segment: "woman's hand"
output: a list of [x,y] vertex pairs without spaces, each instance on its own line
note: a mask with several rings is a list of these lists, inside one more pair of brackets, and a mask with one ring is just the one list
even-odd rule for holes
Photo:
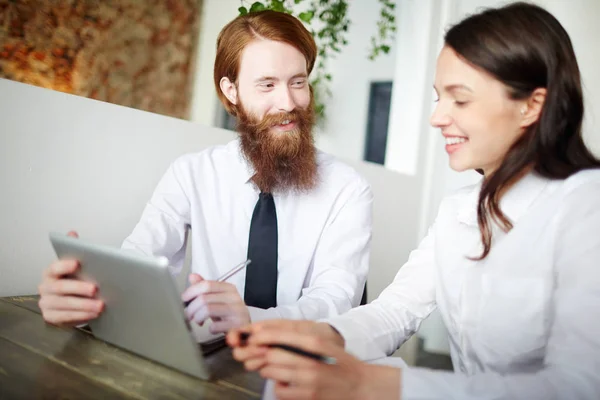
[[[243,362],[248,370],[258,370],[263,378],[275,380],[275,394],[280,399],[396,399],[400,399],[400,369],[384,366],[365,364],[343,350],[343,340],[329,325],[307,321],[264,321],[241,329],[228,335],[228,341],[234,348],[234,357],[239,361]],[[334,358],[336,362],[332,365],[277,348],[269,347],[274,344],[280,344],[292,346],[313,353]],[[239,337],[239,330],[251,334],[245,346]]]
[[259,338],[268,338],[282,331],[310,334],[317,337],[321,340],[330,342],[341,348],[344,348],[344,339],[328,324],[305,320],[269,320],[259,322],[236,329],[231,330],[227,336],[228,345],[233,348],[233,355],[238,361],[243,362],[247,370],[256,370],[262,367],[266,362],[265,356],[267,348],[264,346],[247,346],[245,341],[239,336],[243,333],[248,333],[251,337],[260,332]]

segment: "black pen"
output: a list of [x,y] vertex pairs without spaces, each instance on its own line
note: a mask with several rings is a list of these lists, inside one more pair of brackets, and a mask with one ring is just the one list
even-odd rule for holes
[[[326,364],[335,365],[337,362],[336,358],[322,355],[310,352],[300,349],[296,347],[283,344],[272,344],[267,347],[277,348],[294,353],[295,354],[313,359],[322,362]],[[243,332],[240,335],[240,339],[244,345],[249,338],[251,333]]]

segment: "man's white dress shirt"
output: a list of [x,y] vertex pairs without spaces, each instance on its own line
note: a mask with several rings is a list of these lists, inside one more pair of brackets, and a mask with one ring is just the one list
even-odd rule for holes
[[[278,274],[277,307],[265,310],[249,307],[252,321],[275,318],[314,319],[336,315],[345,312],[359,304],[367,277],[371,234],[372,193],[369,184],[355,170],[325,153],[317,152],[319,184],[307,193],[274,193],[278,225]],[[215,279],[246,259],[251,218],[260,192],[251,181],[254,170],[241,153],[239,141],[235,140],[226,145],[212,147],[198,153],[184,155],[173,162],[158,184],[137,225],[121,247],[156,256],[166,256],[170,261],[175,274],[182,269],[185,256],[186,228],[191,227],[188,239],[192,246],[191,270],[206,279]],[[243,299],[246,273],[244,269],[227,280],[236,286]]]
[[471,261],[467,257],[480,256],[482,248],[476,210],[480,185],[461,190],[443,201],[434,225],[389,286],[372,303],[328,320],[345,337],[347,350],[364,360],[374,360],[392,353],[417,330],[422,320],[438,307],[448,329],[455,373],[417,368],[402,368],[402,399],[491,399],[556,400],[600,399],[600,170],[579,172],[566,180],[549,180],[531,173],[510,189],[501,201],[501,207],[515,227],[507,234],[495,228],[491,252],[483,261]]

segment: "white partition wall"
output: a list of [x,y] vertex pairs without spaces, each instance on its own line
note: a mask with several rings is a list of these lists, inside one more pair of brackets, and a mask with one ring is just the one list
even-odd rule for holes
[[35,293],[43,269],[54,256],[48,240],[49,230],[65,231],[76,228],[84,238],[117,246],[133,228],[156,183],[171,161],[180,154],[196,151],[210,145],[227,142],[235,136],[232,132],[203,126],[185,121],[111,104],[0,79],[0,296]]

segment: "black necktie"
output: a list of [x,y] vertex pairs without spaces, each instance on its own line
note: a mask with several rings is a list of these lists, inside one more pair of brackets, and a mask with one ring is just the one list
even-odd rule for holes
[[265,309],[276,306],[277,280],[278,235],[277,228],[277,216],[273,196],[269,193],[260,193],[259,198],[253,212],[250,228],[248,247],[248,258],[252,262],[247,266],[244,298],[246,305]]

